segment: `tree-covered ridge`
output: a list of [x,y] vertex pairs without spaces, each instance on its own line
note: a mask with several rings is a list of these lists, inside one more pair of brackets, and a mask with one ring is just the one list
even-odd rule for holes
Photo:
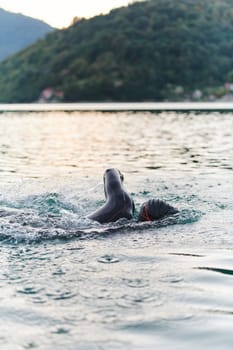
[[44,40],[38,42],[20,53],[0,64],[0,102],[28,102],[37,100],[42,90],[51,86],[54,90],[64,92],[64,101],[96,101],[103,100],[128,101],[157,100],[184,98],[196,89],[207,91],[216,86],[233,81],[233,13],[232,0],[150,0],[112,11],[108,15],[95,17],[89,20],[82,19],[67,29],[57,31],[46,36]]
[[19,14],[9,12],[4,10],[0,8],[0,61],[4,59],[8,56],[13,54],[16,52],[21,50],[34,42],[40,38],[44,37],[45,35],[53,30],[49,25],[41,21]]

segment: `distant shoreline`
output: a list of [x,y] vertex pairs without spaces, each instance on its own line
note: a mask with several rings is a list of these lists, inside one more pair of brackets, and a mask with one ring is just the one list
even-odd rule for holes
[[182,112],[191,111],[217,111],[222,112],[224,111],[233,112],[233,102],[158,102],[126,103],[104,102],[99,103],[57,103],[45,104],[31,103],[23,104],[0,104],[0,112],[38,112],[61,111],[104,111],[108,112],[115,111],[152,111],[156,112],[171,111],[178,111]]

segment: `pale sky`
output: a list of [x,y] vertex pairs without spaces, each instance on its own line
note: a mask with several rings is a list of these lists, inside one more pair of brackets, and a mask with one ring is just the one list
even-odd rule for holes
[[98,14],[102,13],[106,13],[113,8],[124,6],[134,1],[131,0],[66,0],[0,0],[0,7],[8,11],[20,13],[24,14],[31,17],[40,19],[46,22],[55,27],[65,27],[69,25],[72,21],[75,16],[80,17],[91,17]]

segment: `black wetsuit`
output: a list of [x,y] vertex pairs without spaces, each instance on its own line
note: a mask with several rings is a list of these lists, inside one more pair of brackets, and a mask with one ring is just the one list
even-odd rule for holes
[[123,185],[123,175],[116,169],[106,169],[104,176],[104,190],[106,199],[106,203],[102,207],[92,214],[89,215],[88,218],[96,221],[102,224],[105,223],[114,222],[122,218],[131,219],[133,218],[134,208],[134,203],[129,194],[124,190]]

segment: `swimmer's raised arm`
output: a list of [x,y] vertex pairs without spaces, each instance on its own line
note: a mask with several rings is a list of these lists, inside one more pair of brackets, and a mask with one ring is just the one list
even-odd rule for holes
[[100,223],[105,223],[114,222],[122,218],[131,219],[133,218],[134,210],[134,203],[129,194],[125,190],[123,186],[123,181],[124,177],[118,169],[111,168],[113,169],[107,169],[104,174],[104,190],[106,199],[106,203],[99,209],[95,212],[89,215],[88,218],[92,220],[96,221]]

